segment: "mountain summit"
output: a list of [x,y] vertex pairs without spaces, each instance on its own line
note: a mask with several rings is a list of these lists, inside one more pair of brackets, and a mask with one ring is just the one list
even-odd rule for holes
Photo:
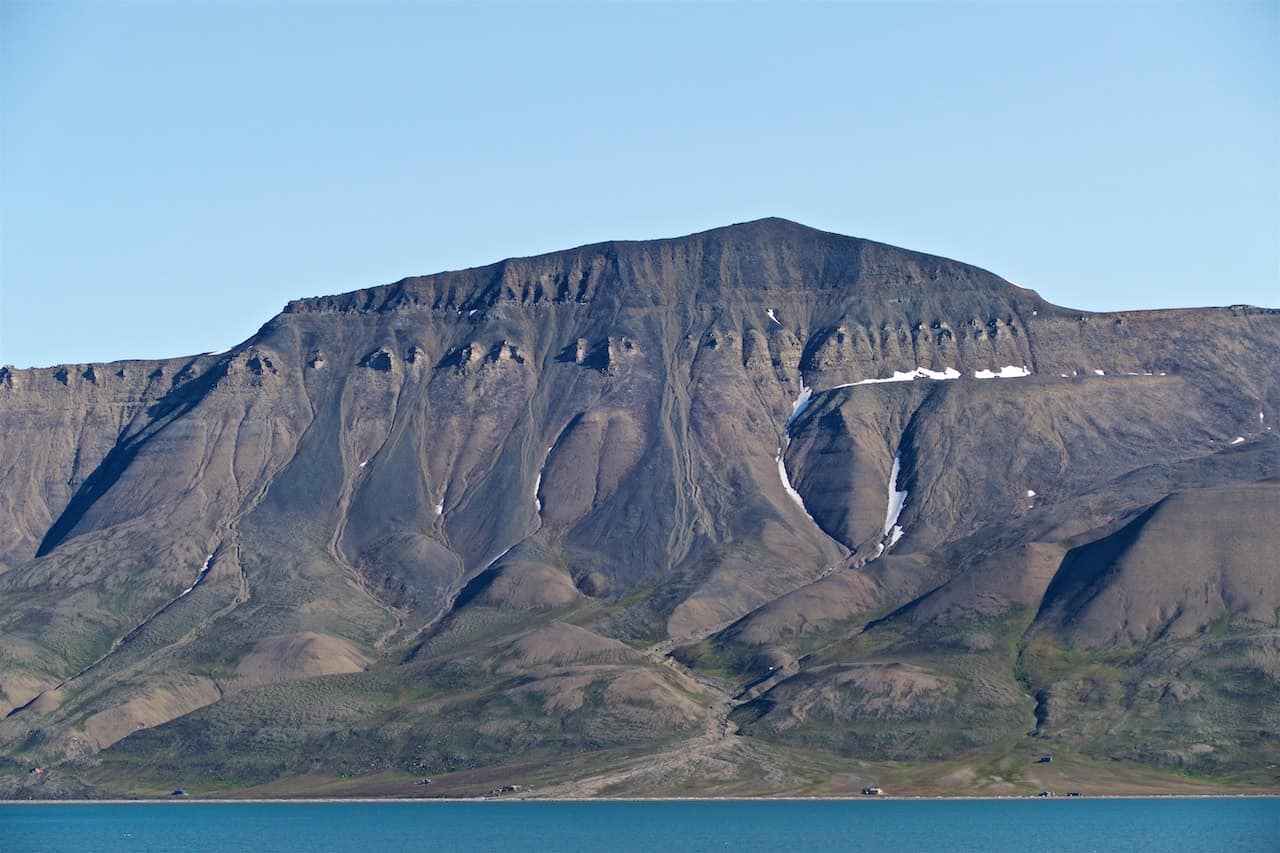
[[[531,784],[539,793],[843,793],[889,779],[899,790],[1002,793],[1061,784],[1140,790],[1206,784],[1276,785],[1280,691],[1280,444],[1270,428],[1280,412],[1280,312],[1249,307],[1101,314],[1060,308],[984,269],[770,218],[674,239],[606,243],[291,303],[248,341],[222,354],[0,372],[0,787],[14,795],[246,791],[260,793],[473,794]],[[1043,752],[1057,755],[1051,771],[1028,764]]]
[[900,298],[913,296],[928,302],[928,290],[942,282],[956,289],[1019,290],[998,277],[972,266],[879,243],[821,231],[773,217],[681,237],[649,241],[611,241],[535,257],[510,259],[489,266],[408,279],[389,285],[334,296],[294,301],[286,312],[376,310],[418,307],[471,309],[503,302],[527,305],[608,300],[623,305],[671,304],[688,299],[722,299],[733,291],[760,297],[798,295],[802,292],[854,288],[865,290],[904,288]]

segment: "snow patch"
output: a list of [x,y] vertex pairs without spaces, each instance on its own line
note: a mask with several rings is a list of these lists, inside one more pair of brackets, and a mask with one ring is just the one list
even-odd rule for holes
[[779,325],[782,325],[781,321],[777,318],[775,314],[774,309],[771,308],[766,310],[766,313],[770,320]]
[[911,371],[895,371],[891,377],[883,378],[870,378],[834,386],[830,390],[873,384],[876,384],[913,381],[918,378],[926,378],[936,380],[950,380],[960,378],[961,374],[957,369],[950,367],[945,368],[941,371],[936,371],[922,367],[918,367]]
[[443,512],[443,500],[435,505],[435,511],[438,516],[442,516]]
[[547,460],[554,447],[548,447],[545,454],[543,464],[538,473],[534,488],[534,495],[535,509],[539,514],[542,510],[542,504],[539,496],[541,483]]
[[[900,473],[900,467],[901,453],[895,454],[888,486],[888,503],[885,523],[882,534],[888,536],[896,526],[904,506],[908,494],[906,490],[899,491],[897,487]],[[896,542],[896,536],[890,543]],[[897,536],[901,535],[900,528]]]
[[784,429],[789,432],[790,428],[793,423],[804,411],[811,401],[812,395],[812,388],[804,385],[802,377],[801,382],[801,392],[793,403],[793,408],[792,413],[785,423]]
[[180,593],[179,597],[187,596],[204,578],[207,574],[210,568],[214,555],[212,553],[207,556],[196,577],[191,585]]
[[794,488],[791,483],[785,466],[784,455],[784,448],[779,447],[775,458],[778,468],[779,476],[785,491],[812,522],[812,516],[809,514],[801,496]]
[[785,465],[784,454],[790,443],[789,431],[792,424],[804,411],[810,403],[812,396],[812,388],[804,385],[801,376],[801,391],[794,402],[792,414],[787,420],[784,426],[783,444],[777,448],[775,459],[780,479],[785,491],[801,510],[816,527],[820,527],[804,505],[803,499],[791,484]]
[[1233,439],[1230,443],[1232,445],[1236,445],[1245,442],[1245,438],[1241,436],[1237,436],[1237,437]]
[[1011,365],[1002,368],[998,371],[994,371],[986,369],[976,371],[974,375],[975,379],[1012,378],[1021,378],[1031,375],[1030,369],[1024,365],[1020,367]]
[[478,309],[470,309],[467,314],[468,317],[475,315],[477,313]]
[[858,381],[854,383],[850,383],[851,386],[884,383],[913,381],[916,377],[916,371],[903,372],[895,371],[891,377],[885,378],[871,378]]
[[219,350],[207,352],[206,355],[215,356],[225,354],[230,351],[230,348],[225,348]]
[[912,381],[917,378],[927,378],[937,380],[948,380],[960,378],[960,372],[954,368],[947,367],[942,371],[935,371],[918,366],[914,371],[906,372],[895,372],[892,377],[884,379],[868,379],[855,383],[856,385],[892,382]]
[[1026,492],[1026,497],[1031,498],[1037,495],[1036,491],[1029,489]]
[[1100,369],[1095,369],[1094,368],[1093,373],[1098,376],[1105,376],[1105,371]]
[[488,562],[481,571],[482,572],[486,571],[508,553],[518,543],[514,543],[502,551]]
[[894,525],[890,537],[887,547],[892,547],[902,536],[904,531],[901,526]]

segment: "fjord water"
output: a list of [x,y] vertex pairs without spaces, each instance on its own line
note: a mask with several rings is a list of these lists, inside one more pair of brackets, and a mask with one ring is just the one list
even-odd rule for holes
[[724,851],[754,849],[781,851],[897,850],[932,851],[1050,850],[1057,851],[1272,851],[1280,849],[1280,800],[1263,798],[1196,799],[869,801],[429,802],[0,804],[0,850],[9,851],[272,851],[494,851],[498,850],[583,851]]

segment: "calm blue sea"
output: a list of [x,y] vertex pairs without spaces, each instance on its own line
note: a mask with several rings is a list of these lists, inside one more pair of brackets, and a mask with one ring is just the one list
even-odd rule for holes
[[0,849],[6,853],[25,851],[357,851],[624,851],[1110,851],[1280,851],[1280,799],[1240,799],[773,802],[730,802],[224,803],[77,804],[73,805],[0,804]]

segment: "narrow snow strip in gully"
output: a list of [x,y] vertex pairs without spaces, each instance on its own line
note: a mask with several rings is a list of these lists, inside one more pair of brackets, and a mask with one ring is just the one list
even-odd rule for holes
[[785,465],[785,451],[790,442],[789,432],[792,424],[803,412],[811,400],[812,396],[812,389],[804,384],[801,378],[801,392],[793,403],[792,414],[785,423],[783,443],[778,449],[775,457],[781,482],[786,492],[811,521],[817,526],[817,522],[808,511],[800,494],[795,490],[790,481]]
[[777,463],[780,478],[785,491],[805,514],[813,521],[812,517],[808,512],[800,495],[794,488],[791,483],[785,467],[784,454],[785,447],[779,448],[775,458]]
[[908,494],[906,490],[898,491],[901,461],[901,453],[895,454],[888,487],[888,503],[883,535],[888,536],[892,533],[889,545],[895,544],[902,534],[902,530],[897,523],[905,504]]
[[542,504],[539,496],[541,484],[546,463],[554,447],[548,447],[544,457],[544,461],[538,472],[533,491],[535,508],[539,515],[542,511]]
[[792,413],[785,423],[784,428],[789,436],[789,431],[792,425],[806,409],[811,401],[813,392],[811,387],[805,386],[802,379],[801,384],[801,392],[793,403],[793,408]]
[[179,598],[187,595],[202,581],[209,571],[214,556],[212,553],[207,556],[196,577],[192,584],[179,594]]
[[486,563],[480,573],[486,571],[499,561],[518,544],[518,542],[508,546]]

